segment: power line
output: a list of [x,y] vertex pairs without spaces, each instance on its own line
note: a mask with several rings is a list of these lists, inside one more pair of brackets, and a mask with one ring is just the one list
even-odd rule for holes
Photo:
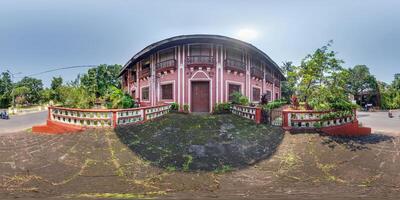
[[[62,70],[68,69],[81,68],[90,68],[97,67],[97,65],[79,65],[81,66],[76,66],[62,67],[53,69],[40,72],[32,74],[26,75],[23,77],[29,77],[41,75],[43,74],[52,72]],[[24,78],[22,77],[15,77],[18,78]]]

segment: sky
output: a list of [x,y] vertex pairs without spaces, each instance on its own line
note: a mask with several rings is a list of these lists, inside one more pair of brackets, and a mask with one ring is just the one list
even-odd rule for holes
[[[352,67],[358,64],[366,64],[377,79],[390,83],[395,73],[400,73],[400,0],[376,0],[281,0],[277,1],[259,0],[199,0],[195,1],[185,0],[109,0],[67,0],[0,0],[0,72],[8,70],[16,74],[14,80],[18,81],[21,77],[61,67],[106,64],[124,64],[136,53],[150,44],[169,37],[185,34],[216,34],[237,38],[251,43],[266,53],[279,65],[285,61],[292,61],[296,66],[306,56],[331,40],[335,41],[331,50],[338,52],[337,57],[345,61],[344,67]],[[49,86],[53,76],[61,76],[67,81],[75,79],[77,74],[85,72],[87,67],[53,72],[35,76],[43,80],[45,86]]]

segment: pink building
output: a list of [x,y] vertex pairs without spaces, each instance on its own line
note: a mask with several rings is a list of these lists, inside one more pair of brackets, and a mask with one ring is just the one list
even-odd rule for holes
[[162,102],[170,103],[175,102],[181,106],[188,105],[191,112],[211,112],[215,104],[229,101],[231,93],[238,91],[247,96],[252,102],[259,103],[262,94],[267,94],[270,101],[281,97],[280,82],[285,79],[276,63],[263,52],[251,44],[232,38],[216,35],[183,35],[170,38],[151,44],[132,57],[124,66],[120,73],[124,90],[128,92],[139,101],[142,106],[151,105],[156,105]]

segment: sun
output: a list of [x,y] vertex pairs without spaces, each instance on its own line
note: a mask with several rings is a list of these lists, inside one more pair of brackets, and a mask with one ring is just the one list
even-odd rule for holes
[[257,39],[258,35],[259,35],[257,31],[253,29],[245,28],[241,29],[236,33],[236,38],[244,41],[255,41],[253,40]]

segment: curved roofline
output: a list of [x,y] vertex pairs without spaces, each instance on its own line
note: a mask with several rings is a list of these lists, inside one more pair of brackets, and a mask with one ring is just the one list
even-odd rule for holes
[[191,35],[181,35],[168,38],[151,44],[146,47],[137,53],[124,65],[119,74],[120,77],[123,72],[127,69],[130,64],[135,63],[145,57],[156,51],[173,46],[181,44],[191,43],[198,42],[202,42],[203,39],[204,42],[217,43],[217,42],[224,43],[235,43],[239,45],[247,48],[254,51],[264,57],[266,61],[270,63],[281,76],[285,79],[285,78],[279,66],[265,53],[253,45],[249,43],[236,39],[225,36],[220,35],[206,34],[193,34]]

